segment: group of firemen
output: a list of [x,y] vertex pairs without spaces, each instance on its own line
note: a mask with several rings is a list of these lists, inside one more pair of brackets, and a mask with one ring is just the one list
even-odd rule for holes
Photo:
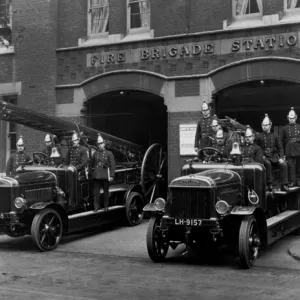
[[[108,211],[109,193],[109,182],[113,181],[115,173],[115,169],[116,165],[113,153],[105,148],[105,141],[102,136],[98,133],[97,142],[97,147],[93,147],[88,144],[88,135],[84,132],[73,132],[71,140],[71,145],[64,159],[62,156],[61,146],[56,135],[46,134],[44,141],[46,146],[42,152],[45,158],[44,164],[51,166],[63,164],[74,167],[78,173],[78,178],[81,179],[92,177],[94,185],[93,191],[94,195],[94,211],[97,212],[100,208],[100,189],[103,188],[104,196],[104,210]],[[6,165],[6,176],[14,176],[18,167],[21,165],[32,164],[33,160],[25,151],[26,146],[23,138],[21,135],[16,144],[17,148],[16,152],[11,154]],[[69,197],[71,200],[69,205],[72,206],[72,199],[76,199],[76,195],[72,195],[73,192],[71,188],[69,192],[70,193]],[[72,177],[69,177],[68,181],[68,186],[72,186]]]
[[[244,163],[251,162],[257,162],[263,164],[266,170],[266,183],[269,191],[273,191],[273,170],[276,169],[280,170],[281,183],[280,187],[282,191],[289,191],[290,187],[298,186],[298,182],[296,176],[296,160],[300,155],[300,125],[296,123],[297,119],[297,115],[292,107],[287,116],[288,124],[283,127],[279,138],[275,133],[271,132],[272,123],[267,113],[265,115],[261,125],[263,129],[261,133],[255,132],[249,125],[245,126],[231,119],[233,125],[239,125],[234,127],[241,132],[242,141],[239,142],[241,159]],[[195,138],[195,142],[194,146],[197,153],[202,149],[208,147],[212,147],[218,151],[220,155],[219,160],[227,161],[231,159],[233,148],[234,133],[224,126],[224,123],[215,116],[211,116],[211,111],[207,103],[203,102],[202,107],[202,118],[198,121]]]

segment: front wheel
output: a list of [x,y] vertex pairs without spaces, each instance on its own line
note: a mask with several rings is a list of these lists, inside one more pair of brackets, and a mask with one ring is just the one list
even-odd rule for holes
[[138,225],[142,222],[144,214],[143,209],[144,205],[144,201],[142,196],[140,193],[136,192],[131,192],[128,197],[126,203],[126,220],[128,225],[130,226],[134,226]]
[[259,232],[257,222],[254,216],[245,216],[240,226],[239,235],[239,252],[240,262],[242,267],[248,269],[252,267],[257,257],[260,244]]
[[148,254],[152,261],[155,262],[160,262],[164,260],[168,252],[169,246],[169,242],[167,238],[166,232],[162,231],[158,226],[159,219],[156,217],[151,217],[149,221],[147,232],[146,241]]
[[55,249],[58,245],[62,237],[63,228],[62,223],[61,217],[55,210],[48,208],[40,211],[35,215],[31,227],[31,234],[34,241],[38,247],[42,251],[50,251]]

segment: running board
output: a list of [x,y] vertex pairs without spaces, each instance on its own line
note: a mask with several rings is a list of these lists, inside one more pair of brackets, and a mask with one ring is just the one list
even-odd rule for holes
[[88,211],[71,215],[68,216],[68,220],[80,218],[93,215],[106,213],[112,211],[124,208],[126,206],[116,205],[116,206],[112,206],[108,207],[108,209],[106,212],[103,208],[98,210],[97,212],[92,211]]
[[300,227],[300,211],[298,210],[288,210],[279,214],[268,219],[267,220],[268,240],[268,244],[271,244],[281,238],[288,234],[294,230]]
[[277,195],[284,195],[292,193],[297,191],[300,190],[300,187],[293,187],[289,188],[289,191],[283,191],[277,190],[279,191],[274,191],[274,194]]

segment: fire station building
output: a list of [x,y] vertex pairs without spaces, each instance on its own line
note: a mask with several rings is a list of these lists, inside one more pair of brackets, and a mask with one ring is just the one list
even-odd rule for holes
[[[286,117],[292,105],[299,113],[300,75],[300,0],[94,0],[2,0],[0,4],[0,93],[3,99],[41,112],[75,121],[147,147],[154,142],[162,143],[168,151],[168,176],[169,180],[179,175],[184,159],[194,156],[194,140],[195,128],[203,101],[209,102],[213,110],[219,117],[230,116],[259,130],[264,114],[268,113],[276,130],[287,122]],[[22,127],[1,122],[0,172],[4,169],[9,153],[15,150],[16,136],[23,134],[29,152],[38,151],[43,147],[43,135]]]

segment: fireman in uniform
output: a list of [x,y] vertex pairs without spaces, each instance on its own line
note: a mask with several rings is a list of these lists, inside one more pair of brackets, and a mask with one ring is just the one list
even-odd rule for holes
[[223,128],[225,125],[218,119],[216,115],[214,115],[211,124],[211,132],[212,136],[209,136],[210,140],[210,145],[211,147],[215,147],[218,144],[216,136],[216,133],[221,129],[223,133],[224,142],[226,145],[228,141],[232,132],[230,130],[227,132],[225,132]]
[[20,137],[16,144],[17,149],[16,153],[12,153],[9,158],[6,165],[6,176],[13,176],[16,174],[16,170],[18,166],[28,164],[32,164],[32,160],[30,156],[25,152],[25,145],[22,136],[20,136]]
[[255,135],[254,131],[251,129],[249,125],[247,125],[245,133],[245,143],[241,148],[241,155],[244,163],[251,162],[257,162],[263,164],[263,151],[261,147],[254,143]]
[[284,192],[289,190],[288,183],[288,170],[286,162],[284,161],[284,157],[283,148],[277,135],[271,132],[272,123],[269,118],[268,114],[265,114],[265,118],[263,119],[262,126],[263,132],[258,134],[256,137],[256,143],[262,148],[263,152],[263,159],[266,170],[266,179],[269,191],[273,191],[272,167],[274,166],[280,168],[281,176],[281,188]]
[[72,146],[69,150],[66,157],[65,161],[67,165],[71,165],[75,167],[79,174],[81,170],[83,170],[87,163],[88,159],[86,148],[80,145],[80,138],[78,133],[74,132],[72,136]]
[[58,141],[56,136],[54,135],[46,134],[44,141],[46,146],[45,148],[42,152],[46,155],[46,159],[45,164],[48,165],[58,165],[62,163],[62,159],[61,146]]
[[289,171],[290,187],[298,186],[298,182],[296,176],[296,160],[300,155],[300,125],[296,123],[297,119],[297,115],[292,107],[287,117],[290,124],[285,125],[282,129],[281,134],[281,144],[283,145],[288,164]]
[[[86,148],[80,145],[80,138],[78,133],[74,132],[71,139],[72,146],[69,150],[66,156],[65,160],[65,164],[75,167],[77,171],[78,175],[78,179],[81,180],[86,178],[84,170],[88,160]],[[78,205],[78,200],[76,186],[74,182],[73,175],[73,171],[71,168],[68,172],[68,181],[69,203],[69,209],[75,209]]]
[[222,156],[221,160],[222,160],[226,161],[229,156],[230,152],[229,146],[226,143],[226,137],[225,133],[222,129],[218,129],[216,135],[216,145],[213,147],[220,152]]
[[98,149],[93,155],[91,159],[91,163],[93,170],[92,176],[94,184],[94,212],[97,212],[100,208],[100,189],[102,186],[104,193],[104,208],[107,212],[109,203],[109,182],[113,181],[115,173],[116,166],[114,156],[112,152],[105,149],[105,142],[100,134],[99,134],[97,139],[97,143]]
[[211,125],[212,119],[210,110],[206,102],[204,101],[202,105],[202,118],[198,121],[196,131],[194,145],[195,152],[198,152],[202,148],[207,147],[210,145],[210,141],[209,137],[211,134]]

